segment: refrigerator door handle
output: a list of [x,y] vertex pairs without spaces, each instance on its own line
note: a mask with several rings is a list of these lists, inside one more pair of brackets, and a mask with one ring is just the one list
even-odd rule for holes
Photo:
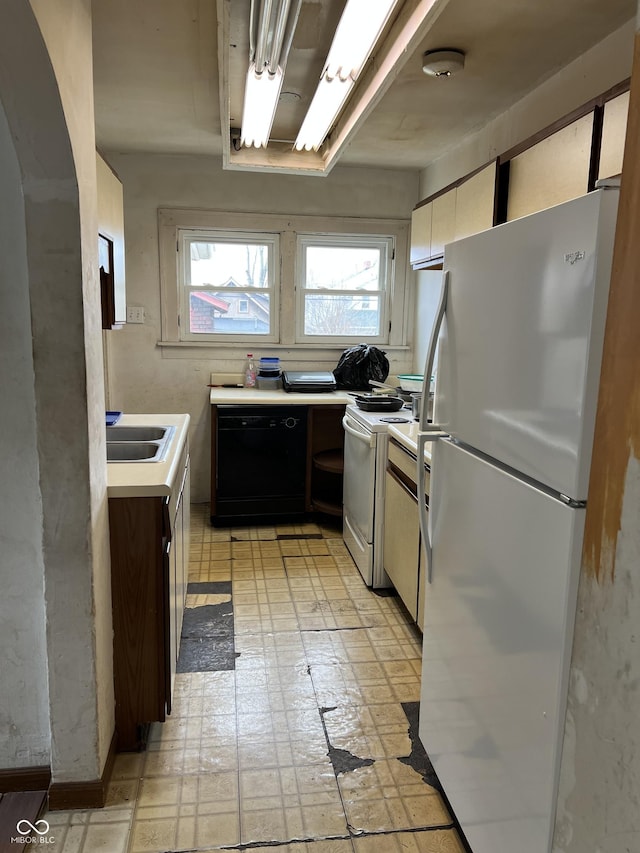
[[433,572],[432,557],[432,544],[429,529],[427,507],[425,496],[426,487],[424,456],[426,442],[433,442],[450,436],[444,432],[434,433],[421,433],[417,437],[417,481],[419,516],[420,529],[427,559],[427,581],[431,585]]
[[449,270],[443,272],[440,297],[429,341],[425,363],[423,388],[419,426],[420,431],[439,431],[440,427],[434,424],[428,424],[428,410],[431,378],[439,334],[446,311],[449,281]]

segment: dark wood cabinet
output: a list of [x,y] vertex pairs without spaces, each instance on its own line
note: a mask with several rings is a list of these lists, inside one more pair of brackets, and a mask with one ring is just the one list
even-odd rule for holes
[[181,619],[185,600],[189,542],[189,458],[185,452],[176,480],[176,486],[171,496],[109,498],[114,654],[115,717],[119,751],[135,751],[145,747],[150,722],[163,721],[171,711],[171,699],[179,648]]

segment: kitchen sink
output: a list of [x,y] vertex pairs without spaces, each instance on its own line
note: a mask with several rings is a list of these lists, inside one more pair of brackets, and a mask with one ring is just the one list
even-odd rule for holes
[[106,437],[108,442],[125,441],[156,441],[164,439],[167,435],[167,431],[173,429],[172,427],[162,426],[147,426],[141,425],[119,426],[115,425],[106,427]]
[[128,426],[111,426],[106,428],[107,438],[107,462],[161,462],[165,459],[175,431],[175,426],[157,426],[132,425]]
[[141,442],[107,442],[107,462],[125,462],[132,461],[136,462],[145,461],[156,461],[161,449],[161,445],[157,443]]

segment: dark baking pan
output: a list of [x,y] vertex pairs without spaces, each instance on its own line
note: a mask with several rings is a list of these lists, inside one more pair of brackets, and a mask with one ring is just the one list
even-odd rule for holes
[[373,395],[371,396],[356,396],[355,401],[357,406],[364,411],[370,411],[374,412],[378,411],[383,412],[398,411],[403,407],[404,401],[398,397],[390,397],[379,395]]

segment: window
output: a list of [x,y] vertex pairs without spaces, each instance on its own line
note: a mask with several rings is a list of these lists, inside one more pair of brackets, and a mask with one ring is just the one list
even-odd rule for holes
[[199,349],[208,348],[214,358],[230,359],[243,358],[248,350],[275,355],[280,350],[288,350],[287,358],[316,363],[331,361],[348,345],[364,341],[406,351],[412,293],[405,281],[408,264],[409,220],[365,219],[352,217],[268,214],[164,208],[158,211],[161,303],[161,338],[158,343],[166,358],[192,358]]
[[181,251],[181,302],[180,319],[181,340],[215,339],[238,340],[255,337],[268,341],[277,340],[277,284],[275,272],[278,253],[278,235],[267,234],[215,231],[180,230],[179,244]]
[[298,237],[298,259],[299,281],[297,308],[298,315],[297,340],[302,341],[329,339],[379,342],[387,340],[388,319],[388,297],[391,275],[391,261],[393,257],[393,242],[391,237],[329,235],[321,236],[307,234]]

